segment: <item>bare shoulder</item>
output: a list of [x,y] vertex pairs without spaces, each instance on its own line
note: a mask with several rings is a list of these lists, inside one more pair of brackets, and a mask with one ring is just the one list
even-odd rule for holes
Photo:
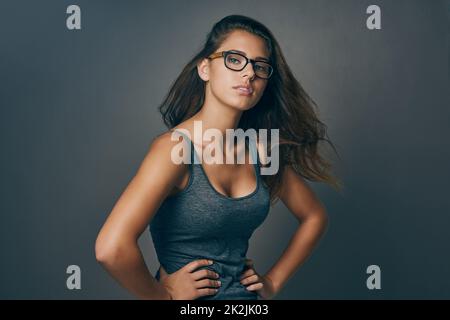
[[179,179],[183,175],[185,164],[178,165],[171,161],[171,152],[172,148],[177,142],[171,140],[170,133],[165,133],[156,137],[152,140],[144,157],[136,173],[120,196],[108,218],[99,236],[100,242],[104,245],[108,246],[119,239],[136,239],[145,229],[160,205],[169,194],[173,190]]
[[175,146],[176,142],[171,140],[171,131],[167,131],[157,136],[150,142],[150,146],[149,151],[161,153],[165,153],[171,149],[174,144]]
[[[269,143],[260,140],[260,137],[258,137],[257,142],[256,142],[258,154],[260,161],[264,164],[268,163],[271,159],[269,159],[268,144]],[[279,141],[271,145],[272,150],[271,154],[275,151],[274,148],[280,148],[280,145],[283,144],[288,143],[289,141],[279,137]],[[291,167],[288,173],[288,174],[292,175],[293,171],[294,172],[292,168]]]
[[182,174],[185,169],[185,165],[181,164],[176,164],[172,159],[172,149],[180,142],[177,140],[172,140],[172,131],[168,131],[164,133],[159,135],[152,140],[148,148],[147,153],[144,159],[143,163],[147,162],[152,164],[157,171],[161,171],[167,173],[171,172],[174,174]]
[[282,183],[281,188],[281,192],[287,197],[288,194],[292,193],[293,189],[304,194],[309,194],[307,195],[312,196],[312,189],[306,181],[301,175],[297,173],[291,165],[286,165],[283,170],[281,179]]
[[181,141],[178,135],[174,135],[174,138],[172,138],[173,131],[168,131],[155,137],[152,141],[150,145],[146,156],[143,162],[148,162],[148,166],[152,165],[152,169],[148,169],[146,175],[152,170],[153,175],[164,179],[169,180],[171,189],[168,195],[172,195],[176,193],[187,185],[189,178],[189,165],[185,163],[178,163],[172,159],[172,151]]
[[283,202],[297,218],[302,219],[313,213],[325,211],[325,207],[304,178],[293,169],[291,165],[286,165],[282,174],[282,183],[280,191],[280,198]]

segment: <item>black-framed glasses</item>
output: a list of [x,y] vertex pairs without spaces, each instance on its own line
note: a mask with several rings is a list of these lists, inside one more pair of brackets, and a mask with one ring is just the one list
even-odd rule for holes
[[239,53],[232,51],[222,51],[211,54],[207,59],[216,59],[214,58],[224,57],[224,63],[227,68],[234,71],[241,71],[246,67],[249,62],[252,64],[254,72],[259,78],[266,79],[270,78],[273,73],[273,68],[268,62],[261,60],[256,60],[250,59],[243,55]]

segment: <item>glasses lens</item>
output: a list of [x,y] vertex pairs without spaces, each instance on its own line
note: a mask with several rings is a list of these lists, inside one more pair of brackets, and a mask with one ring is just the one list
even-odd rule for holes
[[238,71],[244,68],[244,66],[246,63],[246,59],[242,56],[238,54],[235,54],[231,53],[226,56],[226,66],[231,69],[233,70],[237,70]]
[[258,77],[264,78],[268,78],[270,77],[272,72],[272,68],[269,64],[262,62],[256,62],[255,65],[255,72]]

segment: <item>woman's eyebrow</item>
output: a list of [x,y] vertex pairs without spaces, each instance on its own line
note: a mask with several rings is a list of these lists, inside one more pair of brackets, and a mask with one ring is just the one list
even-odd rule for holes
[[[269,61],[269,59],[265,57],[264,57],[259,56],[254,59],[263,60]],[[239,53],[240,53],[246,56],[246,53],[242,51],[233,49],[228,51],[233,51]]]

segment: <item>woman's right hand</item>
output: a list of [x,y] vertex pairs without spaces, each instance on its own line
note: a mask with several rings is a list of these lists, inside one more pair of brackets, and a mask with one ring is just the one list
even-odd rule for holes
[[173,300],[194,300],[202,296],[213,295],[219,290],[215,288],[220,287],[221,283],[217,280],[212,279],[219,279],[219,275],[213,271],[205,269],[194,271],[200,267],[212,264],[212,261],[205,259],[196,260],[189,263],[175,272],[170,274],[165,271],[161,265],[160,270],[160,282],[166,289]]

